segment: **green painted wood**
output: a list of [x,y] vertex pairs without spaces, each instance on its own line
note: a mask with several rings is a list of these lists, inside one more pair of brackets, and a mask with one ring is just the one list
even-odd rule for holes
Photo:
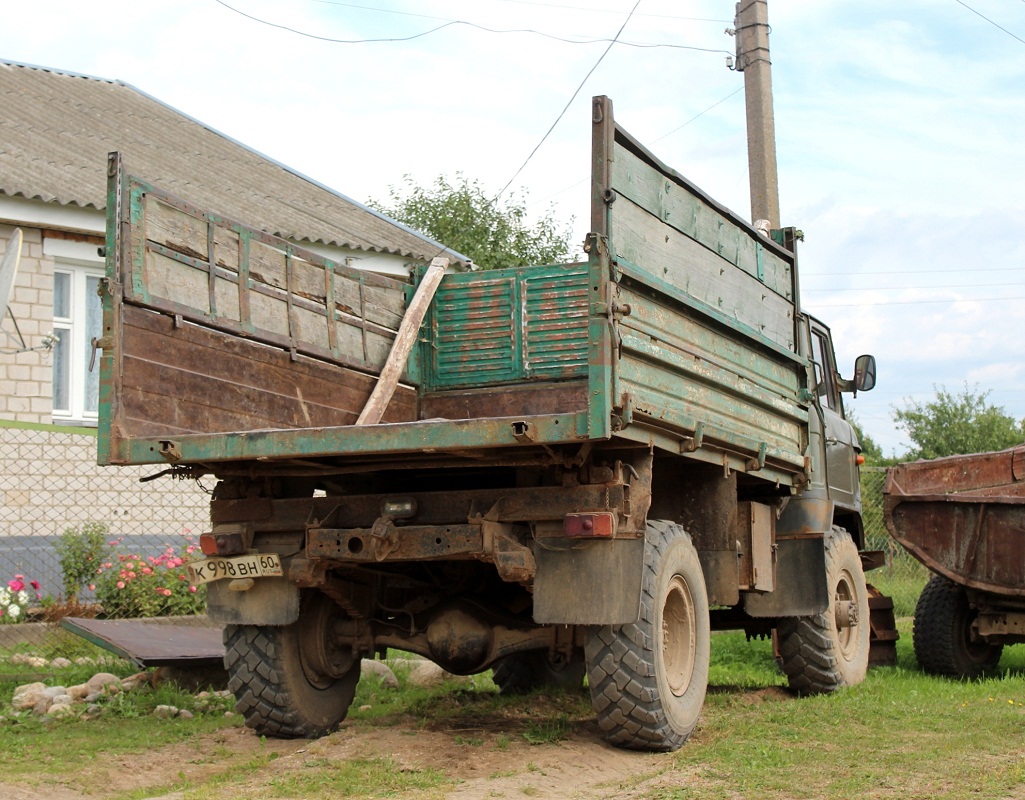
[[422,343],[423,362],[431,366],[424,382],[428,390],[437,391],[470,386],[479,387],[524,381],[578,378],[587,375],[588,319],[587,264],[575,264],[447,275],[439,288],[427,322],[428,338]]

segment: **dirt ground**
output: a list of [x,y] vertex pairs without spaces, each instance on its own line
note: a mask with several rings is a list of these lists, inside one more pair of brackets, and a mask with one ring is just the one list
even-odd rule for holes
[[[411,718],[380,722],[346,722],[338,732],[316,741],[263,739],[244,727],[228,728],[180,743],[107,760],[100,757],[77,776],[76,789],[50,785],[34,787],[0,782],[0,796],[7,800],[96,800],[141,788],[139,776],[145,776],[144,785],[155,787],[179,785],[183,779],[194,786],[212,781],[201,796],[212,798],[260,798],[268,796],[269,782],[291,771],[354,759],[392,759],[400,770],[440,770],[452,783],[451,787],[428,795],[449,800],[473,800],[477,798],[625,798],[650,796],[658,787],[692,782],[695,777],[669,770],[673,762],[665,755],[624,752],[604,744],[593,720],[571,720],[570,736],[552,744],[530,745],[522,735],[524,721],[496,718],[461,720],[459,729],[428,725]],[[248,777],[243,784],[222,784],[214,778],[230,773],[233,764]],[[144,796],[156,800],[182,800],[183,793],[157,790]],[[417,797],[416,791],[401,796]]]

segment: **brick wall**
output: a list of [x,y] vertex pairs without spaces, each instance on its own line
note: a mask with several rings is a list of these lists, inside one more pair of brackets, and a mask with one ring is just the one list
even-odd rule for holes
[[[4,352],[17,347],[13,321],[3,308],[4,315],[0,328],[0,419],[16,420],[33,423],[50,423],[52,409],[52,354],[44,351],[17,353]],[[43,255],[42,233],[39,229],[22,227],[23,242],[17,278],[11,295],[10,306],[28,347],[38,346],[53,327],[53,261]],[[13,226],[0,224],[0,253],[5,252],[14,230]]]
[[2,422],[0,426],[0,536],[57,536],[69,527],[92,521],[109,524],[112,535],[176,537],[187,530],[196,535],[208,529],[209,495],[195,482],[162,478],[142,485],[138,478],[159,471],[159,467],[101,467],[96,465],[96,435],[94,430]]

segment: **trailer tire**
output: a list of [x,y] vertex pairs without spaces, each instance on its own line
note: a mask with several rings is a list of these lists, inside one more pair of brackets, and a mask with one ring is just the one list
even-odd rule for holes
[[568,692],[582,690],[586,667],[581,657],[575,657],[563,663],[554,663],[548,656],[547,651],[536,650],[516,653],[505,657],[498,661],[493,670],[493,680],[503,695],[526,694],[539,689],[554,688]]
[[995,672],[1002,653],[1003,645],[971,640],[971,626],[977,614],[971,607],[964,588],[944,576],[934,574],[923,589],[916,605],[913,624],[913,646],[917,661],[924,671],[932,674],[963,679],[979,678]]
[[[231,625],[224,628],[225,666],[229,674],[228,687],[236,697],[236,710],[243,715],[246,725],[260,734],[277,738],[317,738],[334,731],[348,713],[360,675],[361,659],[329,652],[328,626],[337,609],[332,601],[318,593],[303,597],[299,620],[289,626]],[[334,667],[325,667],[328,658],[333,659]]]
[[860,683],[866,675],[870,651],[870,614],[866,581],[857,547],[845,529],[834,526],[824,539],[826,573],[829,598],[827,609],[823,613],[782,620],[777,628],[781,666],[788,679],[791,690],[802,695],[823,694]]
[[704,703],[708,679],[710,643],[709,607],[704,579],[698,556],[689,536],[679,525],[662,521],[647,522],[639,620],[630,624],[589,628],[585,648],[589,688],[599,727],[609,743],[627,749],[670,752],[682,746],[694,729]]

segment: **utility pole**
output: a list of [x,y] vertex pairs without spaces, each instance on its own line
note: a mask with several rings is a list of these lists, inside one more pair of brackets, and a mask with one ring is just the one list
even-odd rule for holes
[[780,219],[772,94],[767,0],[742,0],[736,4],[735,27],[736,49],[736,70],[744,72],[752,223],[768,219],[771,228],[780,228]]

